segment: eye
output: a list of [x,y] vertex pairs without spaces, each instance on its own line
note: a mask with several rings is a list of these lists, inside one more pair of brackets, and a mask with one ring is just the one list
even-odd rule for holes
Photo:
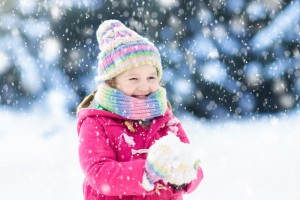
[[134,78],[129,78],[130,81],[134,81],[138,79],[136,78],[132,77]]
[[151,76],[149,77],[148,78],[148,79],[153,80],[157,79],[156,78],[155,76]]

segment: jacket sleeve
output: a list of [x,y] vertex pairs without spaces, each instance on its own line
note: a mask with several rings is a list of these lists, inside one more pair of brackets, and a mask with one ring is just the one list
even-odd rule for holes
[[203,178],[203,172],[201,168],[199,166],[197,174],[197,178],[192,181],[192,182],[188,184],[185,190],[185,193],[190,193],[194,191],[198,186],[202,180]]
[[[175,134],[179,137],[182,142],[186,143],[190,143],[188,138],[182,126],[180,121],[175,117],[173,118],[173,122],[169,124],[169,130],[173,132],[175,131]],[[190,193],[194,191],[198,186],[202,180],[203,178],[203,172],[200,166],[198,169],[197,176],[197,178],[190,182],[184,190],[180,191],[178,191],[179,193],[183,192],[184,193]]]
[[98,192],[107,196],[130,195],[141,195],[147,192],[142,188],[141,184],[144,168],[145,160],[137,160],[125,162],[117,162],[115,153],[109,144],[108,139],[103,128],[99,122],[92,118],[86,118],[82,123],[79,132],[79,158],[81,167],[88,183]]

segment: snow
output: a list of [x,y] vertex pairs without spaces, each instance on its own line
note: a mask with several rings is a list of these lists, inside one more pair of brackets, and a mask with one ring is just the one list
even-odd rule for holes
[[174,84],[177,89],[177,94],[182,95],[182,96],[187,95],[192,91],[194,91],[194,86],[190,81],[185,79],[186,78],[178,78],[178,79],[174,81]]
[[218,61],[211,61],[206,63],[202,66],[201,71],[205,80],[206,80],[213,83],[221,83],[225,81],[226,81],[227,74],[226,70],[226,66],[224,64],[217,60]]
[[129,146],[133,146],[134,147],[136,143],[134,141],[133,137],[128,136],[126,133],[124,133],[120,136],[123,136],[125,141]]
[[[300,169],[300,127],[299,123],[300,115],[296,111],[287,115],[276,115],[269,117],[246,118],[242,120],[214,121],[203,121],[184,114],[180,118],[194,148],[193,154],[201,159],[201,166],[204,172],[204,179],[196,191],[189,195],[185,195],[185,199],[198,200],[215,200],[219,199],[229,200],[263,200],[267,199],[278,200],[286,199],[295,200],[300,198],[299,187]],[[0,130],[0,175],[1,179],[0,186],[1,199],[29,199],[33,200],[38,199],[50,200],[82,199],[82,192],[81,188],[83,177],[77,157],[77,147],[78,143],[76,129],[76,121],[73,117],[44,112],[38,109],[28,112],[8,110],[1,107],[0,112],[1,125]]]
[[171,8],[179,5],[179,4],[178,0],[159,0],[158,3],[163,7],[167,8]]
[[[194,147],[193,154],[199,156],[205,177],[199,188],[184,199],[231,200],[300,199],[298,191],[300,174],[299,169],[300,134],[299,115],[296,110],[286,115],[280,114],[269,117],[263,116],[252,118],[254,112],[260,109],[260,98],[264,93],[273,96],[275,104],[269,103],[270,99],[265,99],[267,106],[275,108],[263,112],[273,111],[278,112],[288,109],[298,108],[300,91],[300,57],[299,46],[300,0],[294,0],[286,4],[281,1],[248,1],[244,0],[212,1],[207,5],[190,1],[183,5],[177,0],[159,0],[157,10],[149,9],[149,4],[144,2],[140,5],[128,2],[106,1],[70,0],[61,1],[14,0],[0,2],[0,74],[3,80],[1,84],[0,107],[0,188],[1,199],[82,199],[82,183],[83,177],[77,157],[78,138],[76,132],[76,118],[66,115],[78,102],[83,91],[93,91],[96,82],[90,80],[97,74],[96,46],[93,17],[98,24],[117,10],[126,10],[119,13],[122,20],[139,32],[150,36],[155,30],[155,42],[166,61],[170,61],[164,71],[164,79],[177,108],[195,108],[195,114],[201,115],[203,110],[215,118],[228,118],[233,110],[238,113],[249,113],[250,117],[239,120],[229,119],[225,121],[203,121],[187,115],[180,117]],[[122,135],[129,145],[134,146],[134,141],[128,135]],[[101,190],[109,192],[110,186],[105,184]],[[73,18],[72,27],[66,26],[69,18]],[[170,129],[176,133],[178,129],[170,123]],[[232,102],[221,100],[233,95]],[[11,106],[18,106],[19,111],[7,109]],[[166,17],[165,22],[160,22],[161,16]],[[225,91],[217,90],[215,85],[219,86]],[[138,22],[143,13],[143,23]],[[217,92],[208,93],[209,88]],[[238,108],[232,107],[234,103],[238,104]],[[142,153],[145,149],[135,150]],[[163,26],[157,29],[159,22]]]
[[0,51],[0,61],[1,59],[0,66],[0,74],[5,73],[10,67],[10,62],[8,56],[4,53]]
[[30,15],[28,14],[33,14],[35,12],[37,3],[36,0],[19,0],[19,8],[22,14],[26,15],[26,14]]
[[[189,154],[192,150],[191,145],[184,143],[182,143],[175,133],[169,131],[167,136],[162,137],[153,144],[149,149],[146,165],[146,169],[148,173],[154,180],[149,181],[152,183],[158,180],[162,180],[169,183],[177,185],[181,185],[186,184],[190,182],[197,177],[197,171],[195,167],[199,160],[195,154]],[[143,183],[143,188],[147,188],[148,182],[145,187]]]
[[262,19],[266,17],[266,12],[267,10],[263,4],[258,2],[251,2],[248,6],[246,10],[248,14],[250,19],[253,21],[260,19]]
[[27,19],[23,21],[22,25],[22,29],[27,36],[33,41],[33,40],[38,38],[42,38],[42,37],[47,35],[49,30],[50,30],[50,26],[48,21],[47,20],[47,19],[36,20],[32,19]]
[[247,80],[247,83],[251,85],[252,86],[259,85],[263,76],[262,74],[263,70],[263,68],[262,64],[256,61],[254,61],[247,63],[244,67],[244,73]]
[[0,169],[0,178],[1,176],[0,187],[1,199],[5,199],[9,200],[20,199],[81,199],[81,185],[82,177],[80,167],[77,158],[77,138],[75,121],[67,117],[57,119],[50,115],[44,112],[39,112],[25,113],[13,111],[8,112],[1,109],[0,114],[1,123],[0,130],[0,156],[1,160]]
[[42,47],[42,57],[48,62],[53,62],[59,58],[60,51],[61,49],[61,45],[58,39],[51,37],[45,40]]
[[212,54],[216,54],[214,53],[219,51],[218,50],[215,46],[213,42],[213,41],[206,37],[202,37],[204,36],[202,34],[198,34],[190,41],[193,41],[188,47],[195,56],[200,59],[201,58],[207,58],[208,56],[209,55],[213,53],[211,52],[215,52]]
[[299,156],[300,150],[299,144],[300,138],[299,134],[300,127],[297,122],[300,115],[294,114],[290,116],[275,116],[267,118],[249,119],[243,120],[239,122],[231,121],[220,123],[212,123],[204,124],[194,120],[188,119],[183,122],[188,133],[192,133],[191,140],[200,156],[204,173],[204,179],[198,190],[185,198],[188,199],[228,199],[233,200],[244,199],[242,200],[253,199],[257,200],[270,199],[276,200],[283,199],[299,199],[300,195],[298,191],[299,186],[298,181],[300,177],[299,166],[300,168],[300,160]]
[[296,26],[299,22],[299,17],[300,11],[299,7],[300,1],[298,0],[297,0],[293,3],[289,4],[271,23],[269,26],[264,29],[260,31],[252,38],[252,42],[251,42],[256,49],[254,50],[258,52],[259,52],[266,49],[270,46],[276,41],[281,38],[283,38],[284,34],[287,34],[287,32],[292,32],[294,26]]

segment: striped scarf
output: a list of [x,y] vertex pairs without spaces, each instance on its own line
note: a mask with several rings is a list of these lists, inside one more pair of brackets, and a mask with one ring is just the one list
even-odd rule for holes
[[102,83],[99,87],[97,92],[95,95],[95,100],[105,109],[111,112],[121,116],[127,119],[136,120],[143,120],[152,119],[156,117],[160,116],[164,114],[167,108],[167,103],[166,90],[161,87],[155,92],[151,94],[145,99],[140,99],[129,96],[120,91],[116,89],[112,88],[106,84]]

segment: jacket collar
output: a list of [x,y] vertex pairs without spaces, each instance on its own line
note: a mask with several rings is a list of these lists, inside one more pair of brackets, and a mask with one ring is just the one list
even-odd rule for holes
[[[126,118],[125,118],[119,115],[112,113],[108,111],[98,109],[88,108],[83,108],[77,112],[76,116],[79,121],[83,120],[88,117],[104,117],[117,119],[126,120],[131,120]],[[160,116],[156,118],[154,118],[156,121],[157,122],[161,120],[161,118],[165,118],[167,116],[172,115],[172,111],[168,108],[164,114],[165,115]]]

